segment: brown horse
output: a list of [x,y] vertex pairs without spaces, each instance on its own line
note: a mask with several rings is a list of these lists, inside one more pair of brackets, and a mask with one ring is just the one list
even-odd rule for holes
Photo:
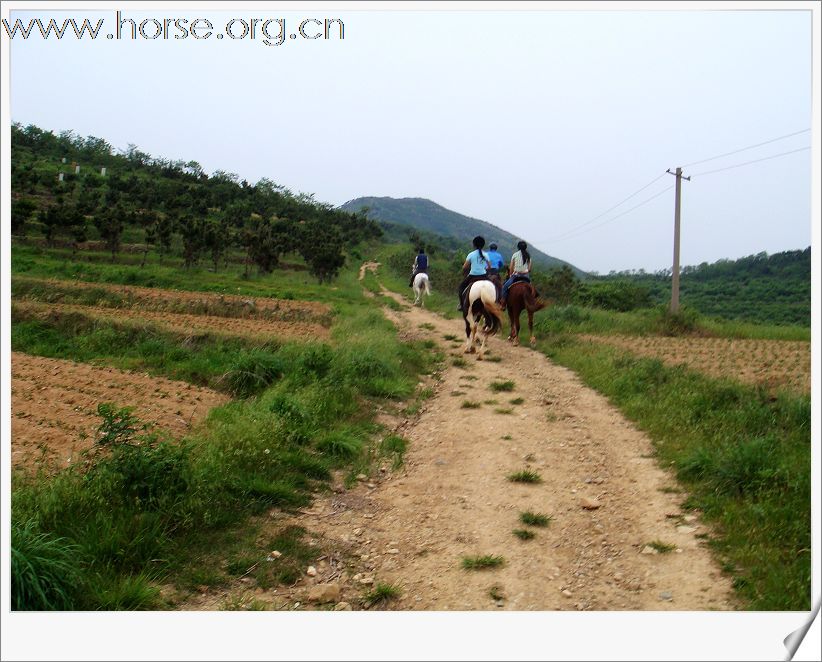
[[536,340],[533,330],[533,314],[547,306],[547,302],[537,297],[535,289],[531,283],[524,281],[514,283],[510,288],[507,299],[507,310],[510,321],[510,333],[508,339],[514,345],[519,345],[520,316],[523,310],[527,310],[530,336],[530,345],[534,347]]

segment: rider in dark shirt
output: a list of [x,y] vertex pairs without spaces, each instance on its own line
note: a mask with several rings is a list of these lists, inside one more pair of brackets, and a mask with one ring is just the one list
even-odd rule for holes
[[413,284],[414,279],[418,273],[428,273],[428,258],[424,251],[424,248],[421,247],[418,254],[415,259],[412,269],[411,280],[410,278],[409,286],[410,288]]

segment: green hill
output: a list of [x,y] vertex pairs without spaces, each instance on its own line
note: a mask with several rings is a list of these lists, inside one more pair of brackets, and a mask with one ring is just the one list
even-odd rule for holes
[[[773,324],[792,324],[809,326],[811,311],[811,247],[801,250],[786,251],[770,255],[764,252],[734,260],[724,259],[716,262],[684,267],[681,272],[680,289],[681,302],[705,315]],[[651,274],[633,271],[615,273],[605,277],[592,279],[591,284],[600,281],[629,281],[647,289],[653,302],[666,303],[670,300],[671,275],[669,270]]]
[[[485,221],[466,216],[445,208],[431,200],[419,198],[361,197],[342,204],[341,209],[355,213],[364,207],[368,207],[368,217],[387,223],[409,226],[421,231],[426,231],[458,240],[469,250],[471,237],[479,234],[485,237],[487,242],[495,241],[499,246],[500,251],[507,260],[516,249],[516,244],[520,239],[529,240],[524,237],[517,237],[504,230]],[[547,268],[569,266],[578,277],[584,277],[585,273],[573,265],[528,246],[535,264]]]

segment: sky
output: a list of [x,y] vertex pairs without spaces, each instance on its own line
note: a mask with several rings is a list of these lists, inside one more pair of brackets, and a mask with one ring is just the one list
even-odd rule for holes
[[[286,39],[282,45],[265,46],[258,31],[257,39],[173,39],[142,39],[13,38],[10,50],[10,100],[12,121],[103,138],[120,150],[132,143],[154,156],[197,161],[210,173],[221,168],[253,183],[263,177],[336,205],[361,196],[424,197],[460,213],[486,220],[526,239],[537,248],[589,272],[672,267],[674,202],[673,177],[664,171],[811,128],[811,16],[807,11],[672,11],[663,4],[644,3],[641,10],[509,11],[408,11],[340,10],[321,2],[296,11],[195,8],[136,10],[120,2],[127,19],[209,19],[219,33],[230,19],[284,19],[289,34],[306,18],[340,18],[345,26],[344,39]],[[808,132],[685,168],[682,195],[681,263],[685,265],[804,248],[811,244],[811,152],[807,150],[711,174],[702,173],[810,146],[812,133]],[[115,8],[93,12],[12,12],[12,18],[105,18],[104,32],[113,32]],[[270,23],[268,33],[276,37],[280,26]]]

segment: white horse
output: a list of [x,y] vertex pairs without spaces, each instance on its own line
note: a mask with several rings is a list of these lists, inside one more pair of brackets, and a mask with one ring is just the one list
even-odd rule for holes
[[[493,283],[487,280],[473,282],[469,289],[467,308],[463,311],[467,340],[464,353],[470,353],[477,352],[477,359],[482,361],[486,343],[488,337],[497,333],[502,326],[502,312],[496,301],[496,289]],[[477,336],[481,321],[484,321],[480,348],[476,350]]]
[[427,295],[431,295],[430,283],[427,273],[421,273],[416,274],[413,283],[413,290],[415,297],[414,305],[419,305],[420,307],[424,307],[423,291]]

